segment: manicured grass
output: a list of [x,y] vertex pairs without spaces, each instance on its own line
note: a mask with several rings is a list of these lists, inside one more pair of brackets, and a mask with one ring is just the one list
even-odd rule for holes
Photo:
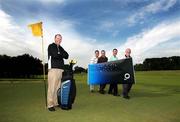
[[[149,72],[136,72],[136,79],[137,83],[134,85],[130,94],[131,98],[130,100],[126,100],[121,97],[116,97],[108,94],[102,95],[97,92],[98,86],[95,93],[90,93],[86,81],[86,74],[81,74],[75,75],[77,86],[77,94],[76,98],[75,103],[72,110],[66,111],[56,108],[57,112],[50,112],[45,109],[44,96],[44,87],[43,82],[36,80],[31,80],[23,82],[23,80],[13,82],[4,81],[0,80],[0,122],[90,122],[94,121],[99,122],[180,122],[180,71],[153,71]],[[119,85],[119,93],[121,93],[121,85]],[[106,86],[106,92],[109,86],[110,85]]]

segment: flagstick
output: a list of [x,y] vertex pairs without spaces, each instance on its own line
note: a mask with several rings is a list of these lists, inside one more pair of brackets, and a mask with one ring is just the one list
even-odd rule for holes
[[[43,65],[43,74],[44,88],[45,102],[46,107],[45,105],[46,108],[47,106],[47,91],[46,84],[45,71],[45,67],[44,54],[44,44],[43,35],[41,36],[42,40],[42,51]],[[43,31],[43,30],[42,29],[42,31]]]

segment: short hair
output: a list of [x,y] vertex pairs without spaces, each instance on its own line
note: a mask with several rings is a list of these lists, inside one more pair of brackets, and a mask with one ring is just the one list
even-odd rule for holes
[[100,51],[105,53],[105,50],[102,50]]
[[97,51],[99,54],[99,50],[95,50],[95,54]]
[[115,47],[113,50],[114,51],[118,51]]
[[57,38],[55,37],[60,36],[62,38],[61,34],[56,34],[54,38]]

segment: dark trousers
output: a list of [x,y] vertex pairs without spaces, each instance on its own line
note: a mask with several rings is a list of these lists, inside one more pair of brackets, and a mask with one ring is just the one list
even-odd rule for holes
[[122,89],[123,87],[122,92],[123,97],[124,96],[128,96],[128,94],[130,91],[133,84],[122,84]]
[[100,84],[100,88],[99,91],[104,91],[104,90],[106,86],[106,84]]
[[118,93],[118,87],[117,83],[114,83],[110,84],[110,85],[108,93],[111,94],[117,95]]

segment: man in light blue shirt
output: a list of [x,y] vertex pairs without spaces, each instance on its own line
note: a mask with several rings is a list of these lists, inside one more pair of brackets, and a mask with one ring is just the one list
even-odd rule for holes
[[[118,87],[117,83],[111,83],[109,89],[108,94],[113,94],[115,96],[119,96],[118,93]],[[117,56],[118,50],[117,49],[113,49],[113,55],[110,57],[109,61],[113,61],[118,60]]]

